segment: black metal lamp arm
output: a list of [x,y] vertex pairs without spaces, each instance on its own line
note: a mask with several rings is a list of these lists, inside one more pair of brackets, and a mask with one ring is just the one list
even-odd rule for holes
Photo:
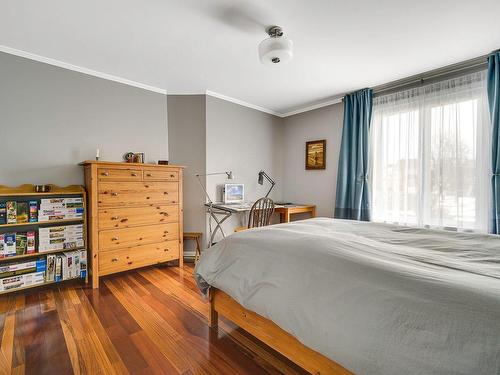
[[274,180],[270,177],[269,177],[265,171],[261,170],[259,173],[259,175],[265,177],[271,185],[271,186],[269,190],[265,196],[267,198],[271,192],[275,185],[276,184]]

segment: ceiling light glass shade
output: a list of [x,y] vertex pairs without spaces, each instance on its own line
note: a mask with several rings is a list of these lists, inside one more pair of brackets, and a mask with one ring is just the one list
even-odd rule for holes
[[289,39],[283,36],[281,37],[270,37],[262,41],[259,45],[259,57],[261,62],[266,65],[276,65],[286,63],[292,59],[293,55],[293,42]]

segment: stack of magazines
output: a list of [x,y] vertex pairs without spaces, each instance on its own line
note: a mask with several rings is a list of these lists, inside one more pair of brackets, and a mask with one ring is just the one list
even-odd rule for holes
[[58,250],[66,250],[78,248],[84,246],[84,241],[83,224],[78,224],[76,225],[71,225],[39,228],[39,240],[38,253]]
[[38,211],[38,222],[46,221],[69,219],[82,219],[84,214],[83,197],[77,197],[75,198],[53,198],[41,199],[40,205]]

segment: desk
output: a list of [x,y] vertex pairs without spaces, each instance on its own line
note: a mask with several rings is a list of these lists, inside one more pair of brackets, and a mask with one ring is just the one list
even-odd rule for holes
[[[210,235],[208,247],[211,247],[215,236],[218,230],[222,235],[225,239],[225,234],[222,228],[221,224],[229,218],[234,213],[245,213],[250,211],[252,206],[250,203],[244,204],[235,204],[207,203],[204,205],[208,208],[208,212],[217,224],[212,230],[210,217],[209,220]],[[291,215],[301,213],[310,213],[312,218],[316,216],[316,205],[294,205],[275,205],[275,212],[280,214],[280,222],[285,223],[290,222]]]
[[305,213],[309,212],[312,218],[316,216],[316,205],[276,205],[274,211],[280,214],[280,223],[286,223],[290,222],[290,218],[292,214]]

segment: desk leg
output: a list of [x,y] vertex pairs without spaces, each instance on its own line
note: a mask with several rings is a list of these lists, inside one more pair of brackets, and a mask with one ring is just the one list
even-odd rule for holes
[[282,222],[285,223],[291,222],[290,221],[290,211],[287,209],[286,209],[283,214],[283,218]]
[[231,216],[231,212],[226,212],[222,213],[225,215],[220,221],[217,217],[217,213],[212,211],[211,210],[210,215],[215,221],[217,225],[215,227],[212,232],[210,236],[210,239],[208,244],[208,248],[209,248],[213,245],[215,236],[218,230],[219,231],[220,231],[223,238],[225,238],[226,237],[222,227],[222,223]]

